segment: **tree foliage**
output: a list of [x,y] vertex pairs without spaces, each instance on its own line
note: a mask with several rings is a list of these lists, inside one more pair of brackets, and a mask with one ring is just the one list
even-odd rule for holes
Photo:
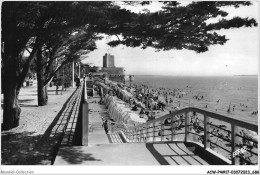
[[[122,44],[132,47],[137,47],[141,46],[143,48],[152,47],[158,50],[168,50],[175,49],[179,50],[183,49],[192,50],[198,53],[207,51],[209,46],[218,44],[223,45],[228,40],[225,35],[221,35],[217,33],[218,30],[225,29],[257,26],[257,22],[253,19],[237,17],[230,19],[225,19],[229,13],[222,8],[232,6],[235,8],[251,5],[251,3],[242,1],[238,2],[214,1],[199,1],[193,2],[185,6],[183,6],[179,3],[173,1],[167,2],[163,2],[162,10],[152,13],[143,13],[134,17],[133,22],[125,21],[124,26],[120,25],[111,29],[111,33],[115,33],[118,34],[117,30],[120,29],[122,38],[118,38],[117,40],[110,41],[108,44],[113,47]],[[209,20],[215,19],[220,18],[217,22],[210,23]]]
[[[163,6],[162,10],[152,13],[148,10],[143,13],[137,14],[122,8],[114,2],[108,1],[65,1],[61,2],[57,1],[22,1],[10,2],[6,1],[2,3],[2,67],[4,87],[4,117],[3,124],[5,129],[10,129],[19,125],[20,108],[18,102],[18,97],[20,89],[32,62],[37,55],[37,73],[42,72],[41,86],[44,86],[59,69],[64,65],[95,49],[95,41],[99,39],[97,34],[102,33],[109,35],[116,35],[117,39],[107,43],[111,46],[116,46],[122,44],[132,47],[141,47],[143,48],[152,47],[158,50],[183,49],[193,50],[198,53],[207,51],[210,45],[221,44],[225,44],[227,40],[226,36],[217,33],[219,30],[224,29],[257,26],[255,19],[236,17],[232,19],[226,19],[228,13],[222,8],[232,6],[236,8],[251,5],[250,2],[238,1],[232,1],[228,2],[224,1],[197,1],[186,5],[173,1],[162,1]],[[149,1],[142,1],[138,2],[126,2],[129,4],[134,5],[138,4],[145,5],[152,3]],[[23,60],[23,52],[27,51],[31,54]],[[210,23],[209,20],[219,18],[219,21]]]
[[46,85],[51,79],[55,74],[58,71],[65,65],[73,61],[76,61],[80,59],[81,55],[86,54],[87,54],[97,48],[96,47],[95,41],[100,38],[96,34],[89,30],[85,28],[81,29],[78,29],[76,32],[74,29],[74,34],[68,33],[70,34],[60,36],[58,35],[48,37],[48,41],[44,44],[46,48],[44,52],[45,58],[45,62],[43,66],[45,66],[45,77],[44,75],[45,80],[44,85]]
[[[11,2],[5,1],[2,5],[2,44],[4,47],[2,50],[2,69],[4,86],[4,104],[3,129],[9,129],[19,125],[19,121],[20,109],[18,101],[19,92],[33,59],[37,56],[37,75],[41,72],[45,73],[45,75],[41,74],[42,79],[40,83],[43,87],[46,74],[52,69],[49,58],[48,47],[49,38],[57,37],[63,38],[74,31],[89,24],[93,25],[103,21],[101,17],[106,17],[102,10],[109,12],[108,8],[112,7],[113,2],[74,2],[66,1],[62,2],[54,1],[40,1],[36,2],[30,1],[23,1]],[[68,52],[63,52],[63,55],[68,56],[70,59],[78,56],[80,50],[84,49],[83,45],[78,51],[76,46],[77,45],[70,45],[66,51],[77,52],[77,54],[73,54]],[[25,50],[31,53],[26,59],[22,61],[22,56]],[[94,49],[92,44],[88,44],[89,51]],[[49,43],[52,49],[54,45]],[[81,44],[80,39],[78,44]],[[45,65],[42,70],[42,65]],[[50,67],[46,66],[47,63]]]

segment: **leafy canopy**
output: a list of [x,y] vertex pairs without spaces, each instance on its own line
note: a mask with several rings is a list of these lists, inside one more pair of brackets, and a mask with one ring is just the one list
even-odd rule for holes
[[[148,47],[152,47],[158,50],[168,50],[175,49],[179,50],[184,49],[192,50],[198,53],[207,51],[209,46],[217,44],[223,45],[228,40],[225,35],[221,35],[217,33],[218,30],[225,29],[257,26],[257,22],[253,19],[237,17],[230,19],[225,19],[229,13],[222,8],[232,6],[235,8],[242,6],[247,6],[251,5],[251,2],[247,2],[239,1],[241,2],[213,1],[196,1],[184,6],[177,2],[172,1],[168,2],[167,1],[163,3],[162,10],[152,13],[148,11],[147,13],[142,13],[138,15],[132,15],[132,20],[127,20],[120,24],[113,24],[110,30],[110,34],[115,34],[117,35],[120,30],[121,37],[108,43],[110,46],[114,47],[120,44],[132,47],[138,47],[140,46],[144,49]],[[212,19],[216,19],[219,18],[219,21],[212,23],[207,22]],[[137,2],[126,2],[135,6]],[[148,4],[151,2],[146,1],[140,3]]]

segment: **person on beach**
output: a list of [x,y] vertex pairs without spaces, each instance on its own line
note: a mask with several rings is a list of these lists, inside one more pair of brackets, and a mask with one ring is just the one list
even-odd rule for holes
[[145,114],[145,112],[143,108],[142,107],[139,114]]
[[199,133],[202,131],[204,131],[204,128],[200,126],[200,122],[198,118],[197,116],[193,124],[194,128],[198,134]]
[[135,111],[139,110],[137,109],[137,105],[133,105],[135,106],[131,109],[134,111]]
[[161,103],[162,112],[163,110],[164,112],[164,109],[166,105],[163,103]]
[[155,118],[155,112],[153,112],[155,111],[151,112],[151,120],[154,120]]
[[227,111],[229,114],[230,112],[230,106],[231,108],[230,104],[229,107]]

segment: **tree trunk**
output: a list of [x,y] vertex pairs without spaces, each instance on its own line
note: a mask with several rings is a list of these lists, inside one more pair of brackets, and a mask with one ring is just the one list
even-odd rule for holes
[[[3,22],[2,31],[3,36],[2,41],[4,43],[4,47],[1,48],[2,63],[3,83],[4,100],[3,117],[3,121],[2,130],[8,130],[19,126],[19,121],[20,117],[21,109],[18,102],[18,98],[21,87],[27,73],[32,60],[37,50],[39,45],[39,40],[37,36],[34,46],[27,61],[23,66],[21,63],[19,55],[22,51],[30,38],[25,37],[22,39],[18,38],[17,31],[17,23],[16,18],[17,9],[13,8],[13,6],[8,6],[8,8],[3,8],[4,12],[4,16],[5,22]],[[18,7],[18,5],[16,2],[15,6]]]
[[38,78],[39,78],[37,75],[38,83],[38,106],[42,106],[47,105],[48,99],[48,85],[46,85],[44,86]]
[[4,86],[3,84],[4,90],[4,100],[3,119],[3,130],[8,130],[16,127],[19,125],[19,121],[20,115],[21,110],[18,103],[18,97],[20,89],[16,74],[17,70],[16,61],[14,57],[10,56],[5,60],[4,69],[4,82],[3,80]]
[[38,99],[38,106],[43,106],[47,105],[48,99],[48,92],[47,87],[49,85],[45,83],[45,78],[46,78],[44,73],[45,73],[44,59],[42,58],[42,54],[41,49],[38,49],[37,54],[37,83]]
[[19,92],[15,89],[17,88],[10,88],[12,89],[7,89],[5,93],[4,94],[4,106],[3,123],[3,130],[8,130],[16,127],[19,126],[20,113],[21,111],[20,107],[18,103],[18,96]]

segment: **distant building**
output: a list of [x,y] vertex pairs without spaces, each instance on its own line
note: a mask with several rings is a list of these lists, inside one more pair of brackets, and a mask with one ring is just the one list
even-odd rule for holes
[[103,67],[101,68],[100,72],[104,72],[105,74],[105,71],[108,75],[108,78],[113,81],[120,82],[125,82],[125,71],[123,67],[115,67],[115,64],[114,55],[111,55],[107,53],[103,56]]
[[103,56],[103,67],[107,68],[108,67],[115,67],[114,60],[114,55],[111,55],[107,53]]
[[103,56],[103,67],[93,66],[87,65],[89,64],[84,64],[82,67],[84,73],[87,74],[91,73],[94,77],[104,78],[103,77],[104,73],[106,73],[109,80],[122,83],[122,82],[125,83],[126,76],[125,75],[125,71],[124,67],[115,67],[115,64],[114,55],[111,55],[107,53]]

